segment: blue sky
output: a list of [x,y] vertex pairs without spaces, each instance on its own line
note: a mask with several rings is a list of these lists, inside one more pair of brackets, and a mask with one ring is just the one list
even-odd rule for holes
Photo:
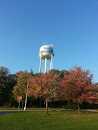
[[35,74],[39,71],[39,60],[40,60],[38,55],[39,49],[43,44],[49,43],[54,45],[54,51],[55,55],[53,60],[54,64],[53,63],[54,69],[63,70],[63,69],[68,70],[76,65],[81,66],[84,70],[89,69],[94,76],[94,81],[98,83],[98,0],[1,0],[0,3],[0,66],[4,66],[8,68],[11,73],[15,73],[19,71],[23,71],[26,70],[30,73],[31,67]]

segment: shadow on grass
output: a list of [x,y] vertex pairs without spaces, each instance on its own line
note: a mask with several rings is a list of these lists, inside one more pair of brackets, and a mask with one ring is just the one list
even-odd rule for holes
[[58,110],[61,112],[77,112],[77,110],[71,110],[73,109],[69,110]]

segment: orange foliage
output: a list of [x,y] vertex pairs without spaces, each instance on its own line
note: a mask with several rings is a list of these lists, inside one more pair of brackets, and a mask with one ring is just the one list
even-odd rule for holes
[[[73,102],[82,104],[82,102],[87,101],[85,102],[92,103],[96,103],[98,102],[98,91],[95,86],[92,82],[92,79],[93,75],[89,73],[91,72],[88,70],[85,71],[80,68],[82,67],[74,67],[73,71],[71,68],[69,71],[69,75],[65,75],[63,80],[60,82],[59,87],[61,95],[61,99],[62,98],[65,100],[72,100]],[[97,92],[95,92],[96,90]]]
[[37,76],[38,77],[31,76],[29,79],[29,84],[28,95],[30,96],[34,95],[32,96],[39,97],[43,97],[48,100],[52,99],[53,98],[57,98],[57,94],[58,90],[57,91],[58,87],[58,81],[57,83],[58,76],[56,73],[54,76],[52,72],[50,72],[46,74],[42,73]]

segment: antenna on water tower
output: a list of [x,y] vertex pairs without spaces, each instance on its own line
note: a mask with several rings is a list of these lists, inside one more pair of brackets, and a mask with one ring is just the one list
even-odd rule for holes
[[41,73],[41,61],[42,59],[45,60],[45,73],[47,73],[47,60],[50,60],[50,70],[54,69],[53,68],[53,55],[54,57],[53,49],[53,45],[42,45],[44,46],[40,47],[39,54],[40,60],[39,73]]

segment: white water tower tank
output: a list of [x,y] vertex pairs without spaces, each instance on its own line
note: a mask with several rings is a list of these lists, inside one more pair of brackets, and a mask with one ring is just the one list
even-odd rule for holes
[[51,56],[54,56],[53,51],[53,45],[45,45],[41,47],[39,51],[39,56],[40,58],[45,60],[46,57],[48,61],[50,58],[51,60]]
[[43,45],[42,47],[41,45],[39,52],[40,62],[39,73],[41,73],[41,59],[45,60],[45,73],[47,73],[47,60],[50,60],[50,70],[53,69],[53,55],[54,57],[53,49],[53,45]]

